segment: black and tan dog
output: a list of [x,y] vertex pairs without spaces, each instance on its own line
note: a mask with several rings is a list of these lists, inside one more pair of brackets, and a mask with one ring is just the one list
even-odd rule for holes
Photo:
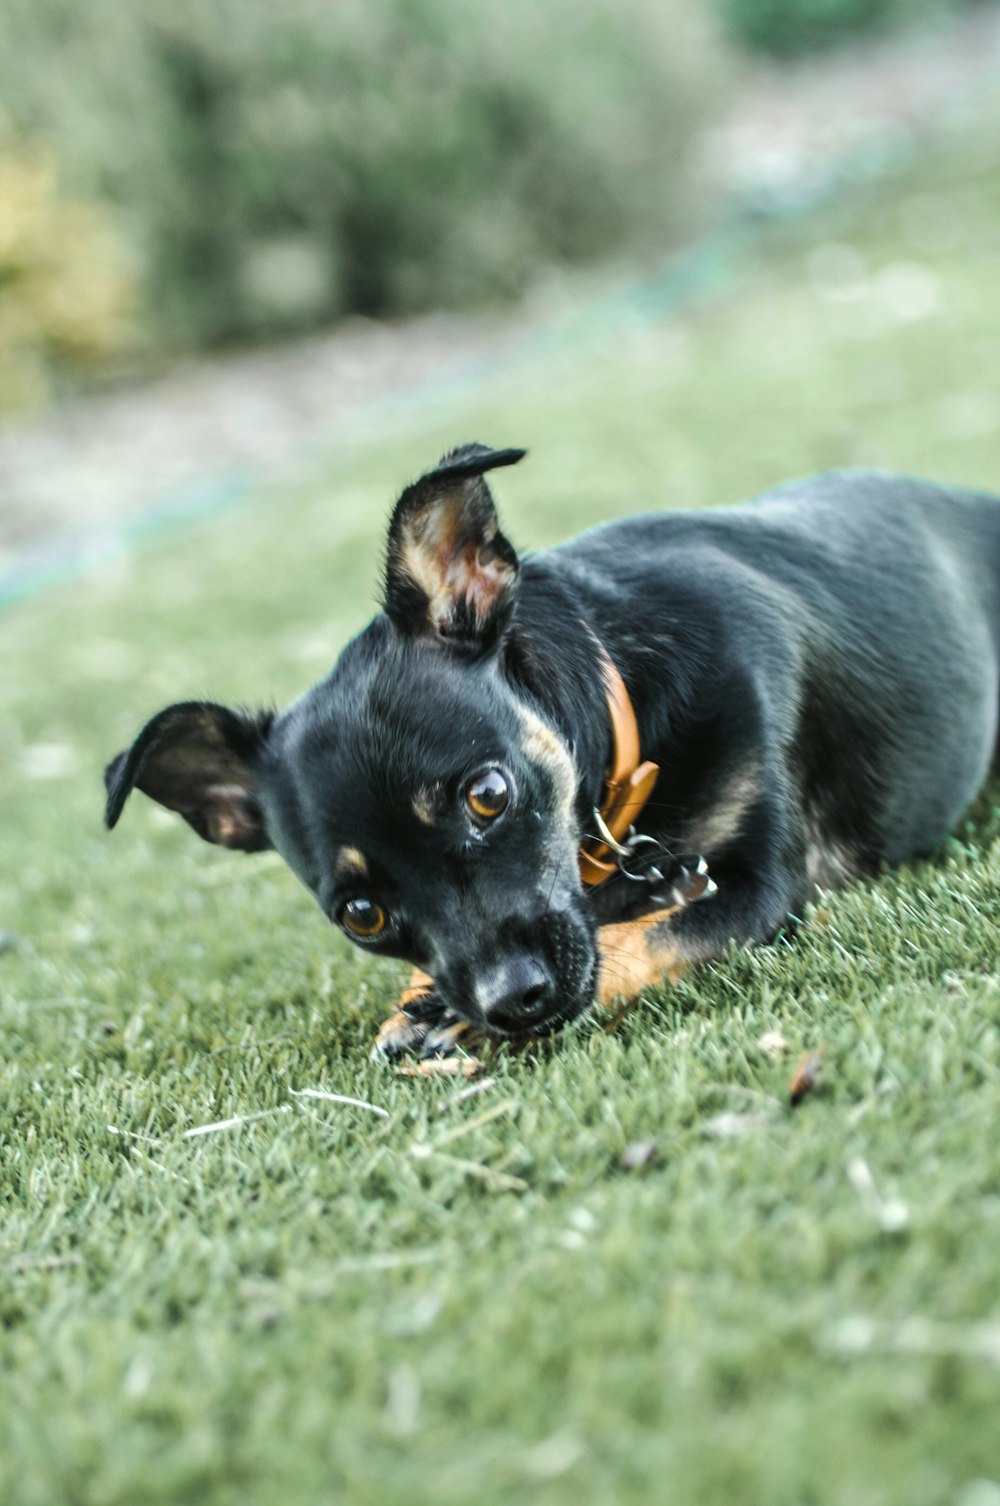
[[484,472],[519,461],[523,452],[465,445],[402,493],[389,528],[383,612],[346,648],[330,675],[284,712],[254,714],[196,701],[163,709],[107,770],[107,824],[113,827],[133,786],[184,817],[205,840],[248,851],[277,848],[334,923],[362,947],[416,964],[415,982],[379,1035],[378,1050],[447,1050],[463,1027],[516,1039],[546,1033],[600,1001],[630,998],[691,963],[719,956],[731,942],[765,941],[801,913],[812,892],[928,851],[949,832],[983,781],[997,750],[1000,640],[1000,501],[879,473],[833,473],[794,483],[732,510],[633,517],[521,561],[500,529]]

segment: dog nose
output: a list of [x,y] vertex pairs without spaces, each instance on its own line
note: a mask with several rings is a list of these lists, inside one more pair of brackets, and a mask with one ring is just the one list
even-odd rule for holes
[[552,993],[552,984],[548,972],[536,959],[528,955],[519,955],[507,959],[480,978],[475,986],[476,1002],[487,1024],[497,1029],[516,1030],[525,1028],[542,1016]]

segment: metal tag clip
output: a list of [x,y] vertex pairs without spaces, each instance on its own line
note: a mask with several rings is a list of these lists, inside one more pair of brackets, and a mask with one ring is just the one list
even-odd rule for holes
[[645,885],[650,891],[650,901],[665,904],[689,904],[714,895],[718,887],[709,874],[706,861],[702,855],[673,855],[652,837],[639,833],[631,826],[624,842],[617,840],[610,831],[600,812],[595,810],[593,818],[601,839],[616,856],[618,871],[630,882]]

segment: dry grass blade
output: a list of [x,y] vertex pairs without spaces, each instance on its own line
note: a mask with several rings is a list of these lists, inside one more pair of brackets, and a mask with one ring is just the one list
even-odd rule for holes
[[307,1088],[300,1090],[289,1090],[292,1097],[308,1099],[337,1104],[360,1109],[386,1119],[391,1117],[387,1110],[366,1100],[359,1099],[348,1095],[338,1094],[318,1089]]
[[424,1161],[434,1159],[452,1166],[468,1175],[485,1182],[499,1190],[522,1192],[528,1191],[528,1183],[520,1178],[478,1162],[454,1156],[424,1143],[420,1143],[410,1147],[410,1154],[416,1159]]
[[441,1134],[434,1142],[435,1148],[445,1145],[464,1135],[514,1111],[518,1108],[518,1100],[511,1098],[497,1104],[468,1120]]
[[193,1127],[183,1132],[181,1138],[187,1140],[236,1128],[277,1114],[290,1112],[290,1106],[286,1105],[279,1106],[247,1115],[237,1116],[203,1125]]
[[495,1077],[487,1077],[472,1082],[457,1093],[449,1100],[439,1105],[438,1113],[443,1115],[460,1104],[493,1088],[499,1080]]
[[346,1257],[335,1264],[332,1272],[336,1275],[374,1272],[378,1273],[419,1266],[432,1265],[443,1259],[447,1252],[441,1247],[429,1247],[424,1249],[377,1252],[367,1256]]

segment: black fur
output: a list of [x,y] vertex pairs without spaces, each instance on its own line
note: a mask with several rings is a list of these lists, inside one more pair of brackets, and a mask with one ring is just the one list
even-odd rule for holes
[[[414,961],[434,977],[433,1007],[503,1034],[543,1031],[581,1012],[594,992],[596,925],[627,913],[629,886],[621,880],[585,894],[578,879],[576,849],[591,827],[610,747],[598,638],[623,674],[636,711],[644,754],[663,769],[641,827],[668,847],[705,854],[719,891],[711,903],[685,909],[670,923],[677,948],[692,961],[719,955],[730,941],[765,941],[801,912],[818,882],[828,886],[930,850],[950,831],[982,783],[997,749],[1000,636],[1000,502],[992,498],[875,472],[830,473],[787,485],[736,509],[633,517],[519,562],[499,528],[484,473],[523,454],[466,445],[404,492],[390,524],[384,610],[345,650],[327,678],[284,713],[255,720],[216,708],[167,708],[109,768],[108,824],[113,825],[133,784],[180,812],[208,839],[277,847],[334,921],[358,895],[385,909],[386,929],[363,945]],[[500,767],[512,787],[509,809],[485,827],[472,820],[462,792],[475,774]]]

